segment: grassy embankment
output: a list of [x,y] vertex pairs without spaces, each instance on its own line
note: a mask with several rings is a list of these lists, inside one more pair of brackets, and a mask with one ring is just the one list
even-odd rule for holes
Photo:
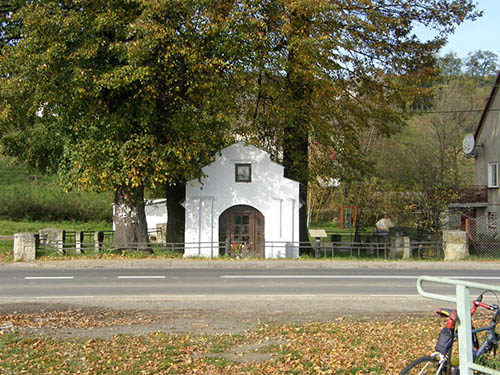
[[[54,228],[70,230],[109,230],[111,226],[111,196],[107,194],[100,194],[77,192],[66,193],[57,183],[55,176],[43,176],[30,171],[26,167],[12,164],[8,158],[0,155],[0,235],[9,236],[19,232],[36,232],[44,228]],[[0,240],[0,261],[11,259],[12,240]]]

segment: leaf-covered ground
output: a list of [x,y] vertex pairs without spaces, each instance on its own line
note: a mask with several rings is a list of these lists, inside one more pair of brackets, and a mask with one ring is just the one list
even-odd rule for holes
[[115,311],[101,311],[94,313],[82,310],[70,310],[53,312],[9,314],[0,315],[0,327],[5,327],[0,335],[0,375],[37,374],[108,374],[119,375],[189,374],[396,374],[411,359],[431,352],[438,332],[444,322],[438,318],[402,317],[396,320],[379,320],[361,321],[349,318],[339,318],[332,321],[285,324],[263,324],[256,329],[239,334],[205,335],[184,334],[180,335],[158,332],[142,335],[118,335],[108,339],[68,338],[34,335],[29,327],[85,328],[130,324],[138,325],[152,323],[155,318],[154,314],[143,313],[125,314]]

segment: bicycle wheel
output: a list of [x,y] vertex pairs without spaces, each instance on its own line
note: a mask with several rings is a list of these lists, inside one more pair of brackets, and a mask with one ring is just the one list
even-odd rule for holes
[[439,361],[437,358],[430,356],[425,356],[417,359],[412,362],[401,371],[399,375],[431,375],[429,374],[437,375],[446,374],[443,372],[437,373],[439,366]]

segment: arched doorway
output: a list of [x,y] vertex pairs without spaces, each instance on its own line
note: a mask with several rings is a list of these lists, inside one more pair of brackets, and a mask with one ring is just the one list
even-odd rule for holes
[[229,208],[222,213],[219,218],[219,241],[226,241],[227,237],[233,243],[240,244],[244,244],[248,255],[262,257],[264,257],[265,226],[264,217],[261,212],[251,206],[243,205],[238,205]]

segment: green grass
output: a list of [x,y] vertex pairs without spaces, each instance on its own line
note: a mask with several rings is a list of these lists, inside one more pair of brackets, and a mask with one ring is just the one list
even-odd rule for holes
[[69,250],[67,255],[62,255],[53,250],[41,250],[37,252],[37,259],[42,260],[67,260],[90,259],[106,259],[110,260],[112,259],[116,260],[125,259],[181,259],[184,255],[180,252],[175,252],[168,250],[155,250],[153,254],[139,251],[117,253],[111,250],[107,250],[97,253],[91,250],[88,250],[81,254],[75,254],[70,251]]
[[13,164],[9,158],[0,155],[0,218],[18,221],[26,220],[37,221],[58,221],[62,220],[71,221],[94,221],[92,220],[111,222],[112,216],[112,195],[108,193],[99,194],[95,193],[73,191],[68,193],[59,185],[55,176],[45,176],[29,170],[26,166]]
[[11,240],[0,240],[0,262],[3,261],[8,262],[13,260],[12,251],[13,245],[13,241]]
[[31,233],[38,233],[40,229],[52,228],[57,229],[63,229],[67,231],[107,231],[112,229],[112,224],[104,221],[81,222],[63,221],[22,221],[0,220],[0,235],[12,235],[16,233],[26,232]]
[[[229,375],[252,374],[302,374],[306,375],[361,374],[395,375],[413,359],[433,352],[436,340],[443,323],[429,312],[429,317],[410,317],[402,315],[399,319],[366,320],[336,319],[332,321],[283,324],[266,324],[238,335],[224,334],[212,335],[152,333],[148,335],[117,335],[107,339],[59,338],[29,334],[24,331],[0,334],[0,363],[5,374],[106,374],[134,375],[173,374],[220,374]],[[261,362],[255,362],[244,354],[234,360],[227,359],[227,355],[234,355],[235,349],[247,346],[266,348],[258,352],[269,354],[268,359]],[[37,316],[23,317],[17,316],[17,327],[28,327]],[[121,316],[115,322],[108,320],[104,326],[111,326],[125,323]],[[91,328],[95,318],[85,316],[86,320]],[[60,320],[71,326],[71,317]],[[14,318],[0,315],[0,322]]]
[[[50,228],[59,229],[63,229],[67,231],[104,231],[111,230],[111,224],[104,222],[52,222],[41,222],[21,221],[19,222],[7,220],[0,220],[0,235],[7,236],[11,236],[16,233],[21,233],[25,232],[32,233],[38,233],[40,229]],[[13,240],[0,240],[0,261],[9,262],[13,260],[12,252],[13,244]],[[38,255],[42,255],[63,258],[54,251],[43,254],[41,253]],[[97,257],[97,255],[93,255],[93,257]],[[135,255],[135,257],[139,257],[139,255]],[[85,255],[80,256],[84,257]]]

